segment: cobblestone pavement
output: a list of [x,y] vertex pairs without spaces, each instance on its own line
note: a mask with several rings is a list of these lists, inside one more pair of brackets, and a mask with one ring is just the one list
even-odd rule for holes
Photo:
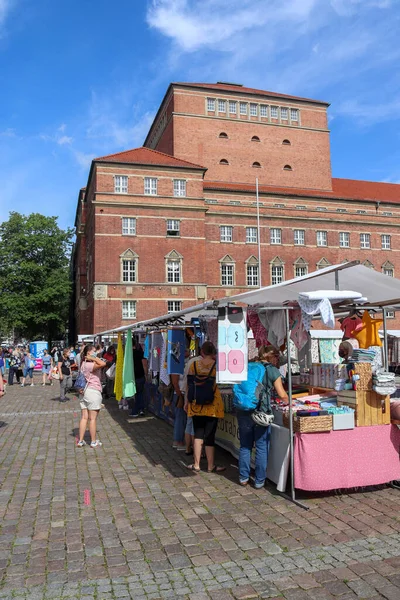
[[0,599],[25,598],[29,600],[75,598],[85,600],[183,598],[194,600],[212,599],[285,598],[290,600],[372,598],[400,599],[400,491],[387,487],[352,494],[315,496],[306,500],[311,510],[305,511],[278,495],[272,487],[261,490],[237,486],[235,462],[227,453],[219,450],[219,459],[229,467],[224,474],[191,474],[184,466],[187,457],[171,448],[172,430],[168,425],[153,417],[127,423],[127,412],[118,411],[116,401],[109,400],[99,418],[99,436],[104,445],[100,449],[76,448],[75,443],[79,418],[79,404],[75,397],[65,404],[57,402],[57,386],[20,388],[14,385],[0,402],[0,577]]

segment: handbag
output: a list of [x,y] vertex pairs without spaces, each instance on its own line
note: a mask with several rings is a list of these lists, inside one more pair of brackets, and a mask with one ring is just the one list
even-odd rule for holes
[[106,376],[110,379],[115,379],[116,364],[114,363],[106,372]]
[[35,362],[32,360],[30,360],[29,363],[29,368],[31,369],[35,367]]
[[85,388],[86,384],[86,379],[83,373],[84,372],[80,372],[74,383],[74,387],[76,390],[80,390]]
[[52,379],[59,380],[60,378],[60,376],[56,367],[52,369],[51,374],[50,374]]

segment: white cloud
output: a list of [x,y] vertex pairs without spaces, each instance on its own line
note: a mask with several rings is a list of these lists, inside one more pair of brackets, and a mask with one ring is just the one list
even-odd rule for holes
[[336,12],[341,16],[349,16],[355,13],[359,9],[362,3],[363,8],[376,8],[385,9],[390,7],[392,3],[392,0],[330,0],[330,3]]
[[13,0],[0,0],[0,25],[3,24],[11,9],[13,4]]
[[366,103],[356,99],[350,99],[339,104],[335,110],[336,114],[341,115],[355,119],[361,124],[368,126],[387,121],[394,118],[400,111],[400,96],[391,100],[380,104],[372,103]]
[[69,136],[65,135],[60,137],[56,140],[57,144],[62,145],[69,145],[73,142],[73,138]]

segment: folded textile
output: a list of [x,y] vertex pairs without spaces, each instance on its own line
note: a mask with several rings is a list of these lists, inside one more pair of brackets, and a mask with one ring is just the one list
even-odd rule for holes
[[381,386],[375,386],[374,384],[373,389],[377,394],[384,396],[393,394],[396,392],[397,388],[394,386],[389,386],[385,387]]
[[311,300],[318,300],[327,299],[331,300],[356,299],[362,298],[362,294],[357,292],[351,291],[329,290],[321,290],[317,291],[304,292],[299,293],[299,297]]

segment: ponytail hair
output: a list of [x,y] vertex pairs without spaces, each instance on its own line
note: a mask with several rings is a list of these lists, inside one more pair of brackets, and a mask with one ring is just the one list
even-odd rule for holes
[[94,345],[92,344],[87,344],[83,349],[82,353],[82,357],[85,361],[90,350],[94,348]]

